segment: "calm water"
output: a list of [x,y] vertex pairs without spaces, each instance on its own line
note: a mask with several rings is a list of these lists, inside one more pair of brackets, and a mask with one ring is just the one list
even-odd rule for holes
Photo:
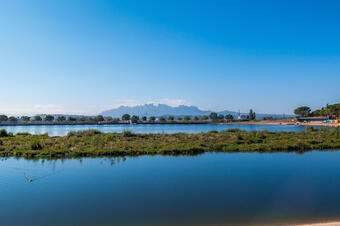
[[116,125],[59,125],[37,126],[0,126],[0,129],[5,129],[10,132],[16,133],[21,132],[28,132],[34,134],[38,134],[47,133],[51,136],[62,136],[66,135],[69,131],[78,131],[82,130],[95,129],[99,130],[103,132],[122,132],[125,130],[129,130],[136,133],[175,133],[180,132],[193,133],[206,132],[210,130],[215,130],[219,131],[224,130],[231,128],[237,128],[245,130],[257,130],[280,131],[298,131],[305,130],[305,126],[301,126],[265,125],[223,125],[201,124],[190,124],[192,125],[184,124],[150,124],[142,125],[144,124],[130,125],[120,125],[114,124]]
[[[179,157],[149,156],[121,159],[96,158],[72,159],[51,161],[17,159],[11,158],[0,162],[0,225],[212,225],[237,225],[258,224],[277,225],[289,223],[300,223],[340,219],[340,152],[330,152],[311,152],[303,154],[289,154],[285,153],[273,154],[217,154],[209,153],[195,157],[183,156]],[[30,184],[29,179],[34,179]]]

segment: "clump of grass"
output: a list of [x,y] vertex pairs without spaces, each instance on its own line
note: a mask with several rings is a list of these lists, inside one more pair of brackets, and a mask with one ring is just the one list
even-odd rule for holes
[[135,136],[135,134],[128,130],[124,130],[126,131],[123,131],[123,137],[131,137]]
[[32,150],[41,150],[43,149],[43,145],[41,143],[38,139],[33,139],[31,142],[30,146]]

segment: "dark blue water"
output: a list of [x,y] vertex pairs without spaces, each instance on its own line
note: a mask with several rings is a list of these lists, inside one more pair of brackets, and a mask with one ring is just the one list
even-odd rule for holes
[[272,154],[245,153],[237,154],[219,154],[209,153],[194,157],[184,156],[176,157],[154,156],[128,157],[124,159],[94,158],[55,160],[28,160],[11,158],[0,162],[0,225],[213,225],[247,225],[251,224],[268,225],[278,225],[292,223],[322,222],[340,219],[340,151],[330,152],[326,151],[320,152],[315,151],[303,154],[282,153]]
[[191,133],[195,133],[206,132],[211,130],[215,130],[219,131],[224,130],[231,128],[238,128],[244,130],[257,130],[280,131],[298,131],[305,130],[305,126],[285,125],[225,125],[203,124],[146,124],[127,125],[125,124],[121,125],[116,124],[112,125],[55,125],[33,126],[0,126],[0,129],[5,129],[10,132],[16,133],[21,132],[28,132],[34,134],[40,134],[47,133],[51,136],[62,136],[66,135],[69,131],[78,131],[83,130],[94,129],[99,130],[103,132],[122,132],[125,130],[129,130],[136,133],[176,133],[180,132]]

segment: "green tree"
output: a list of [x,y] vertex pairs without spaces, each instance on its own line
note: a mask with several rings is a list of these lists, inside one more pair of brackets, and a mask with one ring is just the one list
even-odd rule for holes
[[81,122],[85,122],[87,119],[84,117],[80,117],[82,118],[79,118],[80,123]]
[[118,123],[120,120],[120,118],[114,118],[113,121],[114,123]]
[[209,119],[210,118],[206,115],[202,115],[201,118],[201,120],[205,120],[204,121]]
[[224,119],[224,115],[223,114],[219,114],[218,117],[219,120],[223,120]]
[[69,116],[71,117],[67,117],[69,118],[67,119],[69,122],[73,122],[77,121],[77,118],[73,117]]
[[22,116],[21,119],[23,122],[27,122],[30,121],[30,117],[28,116]]
[[34,116],[34,121],[40,122],[41,120],[42,122],[42,117],[38,115],[36,116]]
[[106,119],[106,121],[110,122],[114,120],[113,119],[111,116],[108,116]]
[[218,117],[217,113],[213,112],[209,115],[209,117],[212,121],[216,121]]
[[7,121],[8,121],[8,116],[4,115],[0,115],[0,122]]
[[54,120],[54,116],[50,115],[46,115],[44,120],[47,121],[53,121]]
[[18,121],[17,117],[11,116],[10,116],[8,120],[11,122],[17,122]]
[[186,121],[190,121],[191,120],[191,116],[187,116],[189,115],[185,116],[184,117],[185,122]]
[[150,118],[149,116],[149,120],[152,122],[154,122],[156,120],[155,116],[151,116]]
[[122,116],[122,120],[126,120],[124,121],[130,120],[130,115],[129,114],[125,114]]
[[166,122],[166,121],[165,117],[162,116],[158,119],[162,122]]
[[194,116],[194,120],[197,121],[199,121],[199,117],[198,116]]
[[179,121],[183,120],[183,118],[179,116],[180,117],[177,117],[178,122]]
[[251,109],[250,109],[249,113],[248,117],[249,115],[249,120],[255,120],[256,116],[254,111]]
[[234,119],[233,115],[229,114],[228,113],[225,117],[226,120],[233,120]]
[[171,121],[175,120],[174,119],[174,116],[168,116],[168,120]]
[[66,117],[64,116],[61,116],[57,117],[57,119],[58,122],[62,122],[66,121]]
[[309,116],[311,111],[310,107],[306,106],[302,106],[300,107],[299,107],[294,110],[294,114],[298,115],[300,117],[305,117]]
[[143,121],[147,121],[147,117],[145,116],[143,116],[142,119]]
[[98,115],[97,117],[96,115],[96,121],[99,122],[105,121],[104,117],[102,115]]
[[139,116],[133,115],[131,118],[131,120],[135,122],[139,121]]

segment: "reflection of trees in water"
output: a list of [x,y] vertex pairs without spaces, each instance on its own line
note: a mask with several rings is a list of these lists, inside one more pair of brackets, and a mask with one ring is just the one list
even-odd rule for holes
[[[114,156],[116,157],[107,157],[101,158],[103,159],[99,161],[99,164],[102,165],[107,162],[112,166],[121,162],[124,162],[128,159],[125,157],[120,157]],[[79,163],[82,164],[84,160],[83,158],[78,158]],[[89,157],[84,157],[87,158]]]

